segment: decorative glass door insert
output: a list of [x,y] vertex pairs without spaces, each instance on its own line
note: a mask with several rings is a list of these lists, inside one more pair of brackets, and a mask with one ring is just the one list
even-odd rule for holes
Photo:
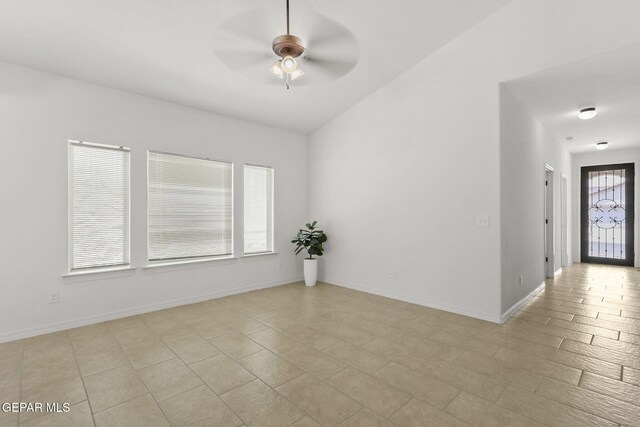
[[581,258],[582,262],[623,265],[634,266],[634,163],[624,164],[582,167],[581,172]]

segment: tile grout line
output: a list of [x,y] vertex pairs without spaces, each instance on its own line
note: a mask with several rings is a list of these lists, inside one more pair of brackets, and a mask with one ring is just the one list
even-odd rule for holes
[[[200,375],[192,369],[190,365],[186,365],[194,375],[202,382],[204,386],[208,389],[221,401],[223,405],[231,411],[237,418],[243,422],[244,425],[245,421],[230,407],[227,404],[207,383]],[[243,386],[255,380],[251,380],[243,384],[228,391],[231,391]],[[213,356],[211,358],[215,357],[217,356]],[[207,360],[209,359],[205,359],[203,360]],[[198,363],[200,362],[196,362],[194,363]]]
[[[107,325],[107,329],[122,352],[128,360],[131,367],[135,372],[138,378],[147,391],[147,394],[151,396],[166,421],[170,424],[164,413],[160,407],[160,406],[146,384],[140,373],[133,363],[133,362],[127,353],[122,346],[122,344],[117,339],[109,327]],[[109,408],[106,408],[99,412],[103,412],[129,402],[143,396],[140,396],[133,399],[127,400],[129,401],[122,402]],[[147,367],[156,366],[167,361],[166,360],[157,363],[154,365],[147,366]],[[139,318],[145,325],[148,328],[144,319]],[[178,356],[167,346],[172,353],[173,353],[176,358]],[[159,339],[155,333],[150,330],[155,337]]]
[[72,349],[75,364],[82,384],[86,399],[91,415],[92,421],[95,427],[97,425],[95,419],[93,409],[91,403],[89,399],[89,395],[86,389],[84,378],[78,364],[76,348],[75,347],[72,339],[69,336],[69,343]]
[[[26,340],[22,339],[21,355],[20,368],[20,381],[19,394],[18,399],[21,401],[23,397],[23,387],[24,367],[24,363],[25,345],[25,341]],[[17,417],[18,426],[20,423],[20,414],[19,413]]]
[[[222,403],[232,413],[240,420],[244,423],[246,422],[230,407],[227,404],[207,383],[198,373],[194,371],[190,364],[187,363],[183,360],[174,352],[176,358],[186,365],[190,372],[191,372],[203,383],[198,386],[170,398],[175,397],[193,390],[199,387],[204,386],[212,392]],[[220,355],[224,355],[232,360],[237,363],[237,361],[218,347],[211,341],[203,337],[196,331],[187,325],[177,320],[173,314],[169,313],[178,323],[185,326],[189,328],[198,336],[203,339],[221,353],[192,363],[193,364],[199,363],[204,361],[210,359],[214,358]],[[225,393],[236,389],[253,381],[252,380],[245,383],[227,391]],[[210,316],[213,322],[224,325],[226,327],[230,327],[223,323],[218,321],[214,318]],[[167,417],[162,408],[158,402],[156,402],[166,419]],[[239,333],[231,328],[230,328],[233,332],[227,334],[219,335],[222,336],[229,335],[233,333]],[[173,352],[173,351],[168,345],[167,347]],[[161,341],[162,341],[162,338],[158,337]],[[254,379],[257,378],[254,374]],[[144,320],[142,321],[146,324]]]
[[[351,366],[347,366],[329,377],[323,380],[308,372],[303,369],[298,367],[300,369],[305,373],[297,377],[278,386],[279,387],[290,383],[298,379],[304,375],[308,375],[312,377],[319,382],[341,394],[353,401],[360,406],[357,410],[349,414],[345,419],[340,422],[341,425],[348,419],[365,407],[364,405],[334,387],[330,384],[326,383],[326,379],[330,378],[335,375],[349,368]],[[271,389],[286,400],[295,407],[299,409],[304,413],[307,413],[292,402],[285,396],[281,395],[276,389],[272,388]],[[310,414],[306,414],[309,415],[313,420],[313,418]]]
[[584,376],[585,370],[582,370],[581,373],[580,377],[578,381],[577,387],[579,387],[583,388],[585,387],[581,387],[581,384]]
[[[244,423],[246,422],[221,398],[221,395],[217,394],[198,373],[193,370],[190,364],[188,364],[178,356],[176,356],[179,360],[186,365],[189,370],[203,383],[189,390],[172,397],[171,398],[175,397],[193,390],[199,387],[204,386],[212,392],[220,401],[227,408],[240,420]],[[211,341],[203,337],[196,331],[194,331],[195,334],[203,339],[219,351],[221,353],[196,362],[191,363],[194,364],[199,363],[206,360],[214,358],[220,355],[224,355],[240,366],[245,369],[236,359],[218,347]],[[229,335],[233,333],[239,334],[254,342],[256,341],[253,340],[242,332],[237,330],[222,322],[217,321],[216,319],[212,317],[213,321],[231,329],[233,332],[227,334],[219,335],[222,336]],[[252,372],[248,371],[255,377],[253,379],[226,391],[223,394],[230,392],[246,385],[256,380],[261,380]],[[282,397],[304,414],[301,418],[295,421],[296,422],[308,415],[305,411],[303,411],[278,393]],[[245,356],[243,357],[247,357],[257,353],[266,349],[263,346],[256,342],[263,349]],[[261,382],[277,393],[277,391],[272,388],[262,380]],[[185,324],[183,323],[176,319],[180,324]],[[162,407],[158,404],[162,412]]]
[[[589,414],[598,418],[612,422],[619,425],[621,424],[609,418],[595,413],[590,410],[579,407],[575,403],[571,402],[566,403],[558,401],[553,398],[545,396],[541,394],[537,393],[537,389],[535,394],[539,396],[552,401],[572,408],[585,413]],[[595,393],[601,396],[616,400],[622,402],[624,402],[610,396],[595,392],[591,390],[582,388],[578,386],[573,386],[575,387]]]

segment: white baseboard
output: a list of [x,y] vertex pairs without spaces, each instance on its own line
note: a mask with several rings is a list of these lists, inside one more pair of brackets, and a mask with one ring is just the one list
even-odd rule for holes
[[419,305],[427,307],[455,313],[495,323],[500,323],[500,316],[498,316],[454,306],[439,303],[409,296],[390,291],[368,287],[342,280],[338,280],[330,278],[325,278],[322,282],[359,291]]
[[554,272],[554,277],[556,277],[562,273],[562,267],[558,269]]
[[544,280],[540,285],[519,301],[515,304],[509,309],[501,316],[500,323],[503,323],[511,317],[515,312],[543,289],[545,285]]
[[130,316],[137,315],[183,305],[195,303],[217,298],[244,293],[256,290],[269,288],[297,282],[304,280],[301,276],[291,279],[261,283],[229,290],[225,290],[197,296],[145,306],[137,307],[115,312],[75,319],[42,326],[33,327],[11,332],[0,334],[0,343],[6,342],[79,327]]

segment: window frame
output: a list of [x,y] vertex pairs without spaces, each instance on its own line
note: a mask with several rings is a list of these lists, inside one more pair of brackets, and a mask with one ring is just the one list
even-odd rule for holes
[[[77,275],[93,273],[132,269],[131,233],[131,148],[122,146],[107,144],[103,144],[80,140],[75,140],[69,139],[67,142],[67,271],[68,275]],[[123,218],[127,226],[124,236],[126,243],[123,247],[123,259],[127,261],[120,264],[114,264],[77,268],[73,268],[74,245],[73,244],[73,204],[74,200],[73,193],[73,146],[83,146],[116,151],[127,152],[128,156],[124,170],[124,177],[128,188],[126,201],[126,213]]]
[[[221,260],[235,259],[235,164],[231,161],[221,160],[204,157],[148,149],[146,160],[146,259],[146,264],[145,268],[149,268],[176,265],[200,263]],[[201,160],[225,164],[230,165],[231,169],[230,173],[231,179],[231,216],[231,223],[230,230],[231,242],[230,253],[218,255],[189,257],[178,259],[155,260],[155,261],[150,260],[150,241],[149,200],[150,196],[149,185],[150,172],[149,161],[149,154],[156,154],[179,157],[188,159]]]
[[[276,241],[275,237],[276,233],[275,224],[275,168],[272,166],[250,163],[243,163],[243,217],[242,215],[243,226],[242,234],[243,242],[242,249],[244,258],[245,257],[274,254],[277,253],[276,248]],[[269,250],[252,252],[246,252],[245,247],[246,230],[245,211],[246,213],[245,204],[246,187],[245,174],[245,167],[268,169],[271,170],[271,208],[269,213],[270,217],[271,247]]]

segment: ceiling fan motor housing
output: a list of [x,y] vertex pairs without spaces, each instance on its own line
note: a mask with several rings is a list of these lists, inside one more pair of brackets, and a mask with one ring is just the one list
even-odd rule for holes
[[290,56],[296,58],[300,56],[304,53],[305,49],[303,45],[302,41],[299,37],[292,35],[278,35],[273,41],[272,46],[274,53],[280,57]]

